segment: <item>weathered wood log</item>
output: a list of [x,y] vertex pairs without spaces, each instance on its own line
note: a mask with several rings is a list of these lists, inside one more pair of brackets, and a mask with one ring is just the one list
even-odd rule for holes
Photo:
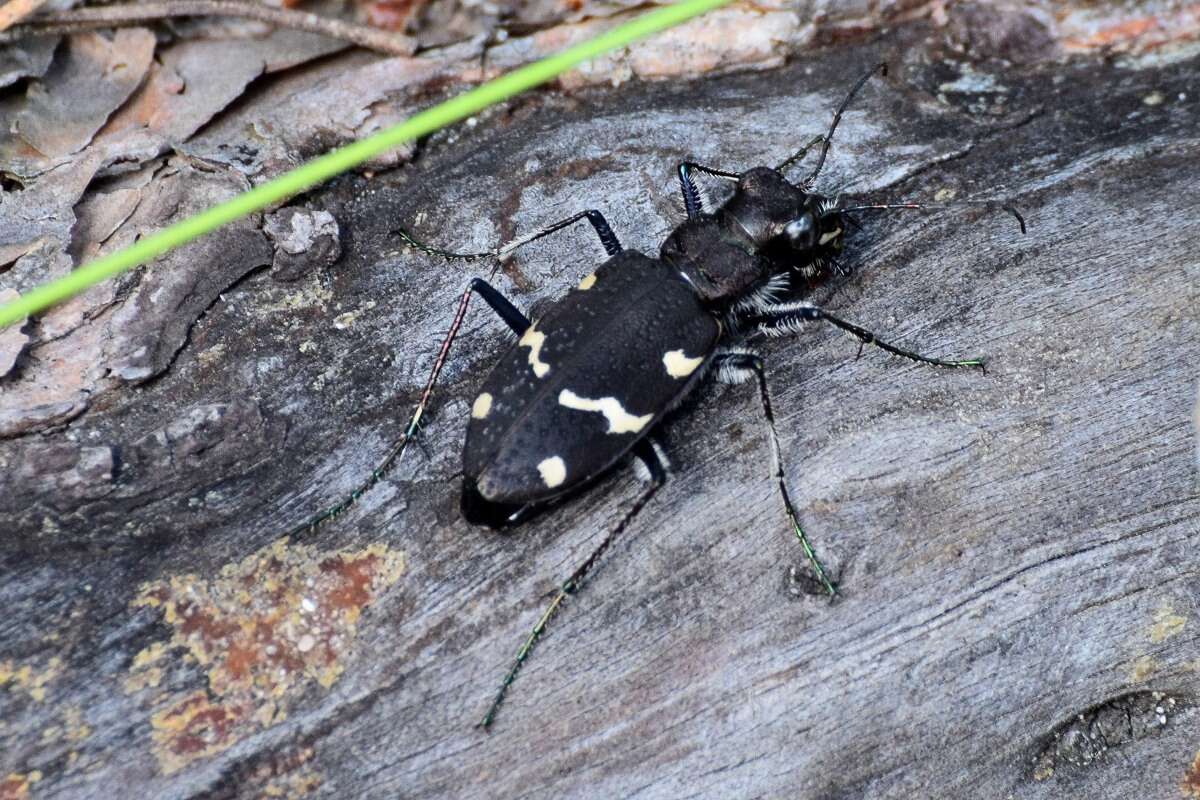
[[[151,268],[121,290],[169,293],[184,327],[161,334],[162,320],[131,315],[125,333],[132,379],[59,428],[1,441],[3,538],[0,649],[0,797],[224,796],[465,797],[907,797],[1128,798],[1199,795],[1195,537],[1200,510],[1191,419],[1200,342],[1200,117],[1195,57],[1041,63],[1019,68],[958,60],[917,26],[796,60],[780,70],[679,85],[544,94],[430,142],[413,166],[371,178],[347,177],[295,205],[332,213],[340,233],[340,260],[325,218],[304,218],[323,236],[306,271],[295,246],[276,248],[251,223],[175,265],[193,279],[181,285]],[[752,390],[710,385],[664,430],[674,476],[560,617],[520,677],[490,736],[474,729],[518,645],[561,578],[606,534],[638,489],[625,473],[508,535],[473,530],[458,518],[456,474],[469,398],[506,337],[484,310],[472,310],[415,451],[346,514],[288,542],[278,536],[358,485],[401,430],[470,271],[407,252],[390,233],[397,223],[452,249],[480,249],[585,207],[601,207],[626,245],[652,252],[681,214],[672,166],[686,157],[732,169],[774,162],[823,129],[849,83],[880,58],[893,66],[847,113],[820,188],[891,199],[1008,198],[1026,214],[1027,236],[1003,214],[976,209],[870,215],[848,242],[847,268],[819,294],[829,309],[930,354],[988,357],[988,374],[941,372],[889,358],[822,327],[764,345],[793,496],[843,595],[832,605],[815,593],[768,476],[769,448]],[[525,306],[562,293],[602,257],[585,231],[550,238],[507,263],[501,282]],[[168,169],[176,195],[236,188],[181,158]],[[304,241],[291,212],[275,219],[273,240]],[[160,332],[145,352],[135,351],[139,326]]]

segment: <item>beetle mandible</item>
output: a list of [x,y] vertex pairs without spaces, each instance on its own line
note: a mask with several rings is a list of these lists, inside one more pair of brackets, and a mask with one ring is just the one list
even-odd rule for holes
[[[300,527],[309,528],[341,512],[379,480],[417,434],[424,411],[474,292],[481,297],[519,338],[494,366],[472,403],[463,456],[462,511],[470,522],[497,527],[517,524],[599,478],[631,455],[643,466],[649,485],[585,561],[567,578],[519,650],[480,726],[490,727],[512,681],[565,598],[577,592],[598,559],[665,482],[668,468],[661,450],[648,435],[710,372],[723,382],[756,381],[770,439],[774,475],[788,521],[825,593],[838,593],[804,533],[789,496],[762,358],[744,345],[751,339],[792,334],[807,322],[824,321],[894,355],[938,367],[984,367],[981,359],[943,360],[898,347],[815,305],[798,300],[792,278],[811,279],[837,263],[854,211],[943,207],[958,204],[878,203],[852,206],[810,191],[823,166],[840,119],[855,95],[876,71],[886,75],[886,64],[877,64],[855,83],[836,111],[828,129],[776,167],[759,166],[737,174],[685,161],[677,168],[687,219],[669,234],[656,258],[623,248],[600,211],[588,209],[488,252],[459,254],[424,244],[402,229],[395,232],[409,247],[450,260],[496,259],[495,276],[501,258],[522,246],[587,219],[609,258],[532,321],[485,280],[476,277],[464,293],[405,433],[356,492]],[[694,177],[697,173],[734,184],[733,194],[719,207],[706,211]],[[803,180],[792,184],[783,173],[819,144],[817,163]],[[1024,220],[1012,206],[1003,205],[1025,232]]]

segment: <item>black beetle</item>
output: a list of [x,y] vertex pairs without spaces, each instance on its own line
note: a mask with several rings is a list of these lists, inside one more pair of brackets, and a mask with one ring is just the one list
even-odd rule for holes
[[[859,78],[837,110],[826,135],[817,137],[777,167],[757,167],[737,174],[685,162],[677,167],[687,218],[665,240],[656,258],[623,249],[599,210],[584,211],[499,248],[483,253],[452,253],[423,244],[401,229],[396,232],[407,244],[429,254],[450,259],[499,258],[528,243],[588,219],[610,258],[532,322],[483,279],[475,279],[464,294],[407,431],[360,489],[306,526],[339,513],[377,480],[412,439],[473,292],[483,298],[519,338],[493,368],[473,402],[464,450],[462,509],[467,520],[496,527],[520,522],[600,477],[632,453],[648,473],[649,485],[614,529],[566,581],[521,648],[481,725],[489,727],[515,675],[565,597],[577,591],[599,557],[666,480],[663,453],[647,438],[658,422],[681,402],[709,371],[728,383],[756,379],[770,435],[775,476],[789,522],[824,590],[833,597],[837,592],[805,536],[787,492],[762,359],[742,345],[750,338],[791,334],[807,322],[823,320],[895,355],[942,367],[984,367],[980,359],[950,361],[926,357],[880,340],[869,331],[797,299],[797,286],[837,264],[851,212],[870,209],[932,207],[916,203],[845,206],[838,200],[809,191],[824,163],[836,127],[849,102],[875,71],[887,72],[882,63]],[[731,197],[709,214],[692,176],[698,173],[735,183]],[[791,184],[782,173],[820,143],[818,162],[804,180]]]

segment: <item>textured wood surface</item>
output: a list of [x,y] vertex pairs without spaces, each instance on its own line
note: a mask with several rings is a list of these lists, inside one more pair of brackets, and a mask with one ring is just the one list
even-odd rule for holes
[[[447,797],[1163,798],[1200,795],[1196,535],[1200,514],[1192,420],[1200,339],[1200,93],[1195,60],[1183,56],[1002,67],[956,61],[917,26],[761,73],[686,84],[541,95],[428,143],[412,166],[376,176],[347,178],[296,203],[333,214],[342,249],[271,269],[268,241],[250,226],[177,267],[233,287],[179,291],[180,330],[125,365],[157,376],[110,392],[69,425],[0,441],[0,513],[5,521],[0,608],[0,797],[222,796]],[[453,249],[478,249],[588,206],[602,209],[626,245],[651,251],[682,214],[672,168],[684,156],[732,169],[773,162],[823,129],[849,83],[881,57],[893,66],[848,112],[820,187],[880,198],[1010,198],[1027,216],[1025,237],[1007,216],[978,209],[870,216],[848,242],[848,274],[820,291],[832,311],[928,353],[988,357],[988,374],[936,371],[893,359],[823,327],[764,345],[791,487],[806,527],[844,592],[834,605],[815,595],[768,475],[769,449],[750,387],[707,386],[664,431],[675,475],[562,615],[520,677],[491,734],[474,730],[513,653],[560,579],[600,540],[638,490],[627,474],[507,535],[473,529],[458,519],[456,474],[469,399],[506,337],[484,310],[473,309],[417,449],[348,514],[297,540],[278,535],[362,481],[406,420],[468,271],[401,251],[389,233],[397,222]],[[526,248],[498,281],[523,307],[563,292],[601,258],[599,247],[584,229]],[[217,178],[180,167],[178,193]]]

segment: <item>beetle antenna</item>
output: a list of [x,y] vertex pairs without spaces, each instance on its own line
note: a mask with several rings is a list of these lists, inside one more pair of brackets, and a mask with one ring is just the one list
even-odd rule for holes
[[978,205],[993,207],[998,205],[1003,210],[1010,214],[1017,220],[1022,234],[1026,234],[1026,225],[1023,217],[1014,206],[991,200],[968,200],[949,203],[899,203],[867,204],[840,208],[841,213],[870,210],[913,209],[919,210],[960,208],[964,206]]
[[836,111],[828,131],[823,138],[823,145],[816,164],[811,173],[801,182],[801,186],[810,186],[815,180],[823,167],[836,129],[843,114],[855,96],[874,73],[878,71],[882,76],[886,76],[888,69],[886,62],[881,62],[873,67],[858,80],[844,99]]

